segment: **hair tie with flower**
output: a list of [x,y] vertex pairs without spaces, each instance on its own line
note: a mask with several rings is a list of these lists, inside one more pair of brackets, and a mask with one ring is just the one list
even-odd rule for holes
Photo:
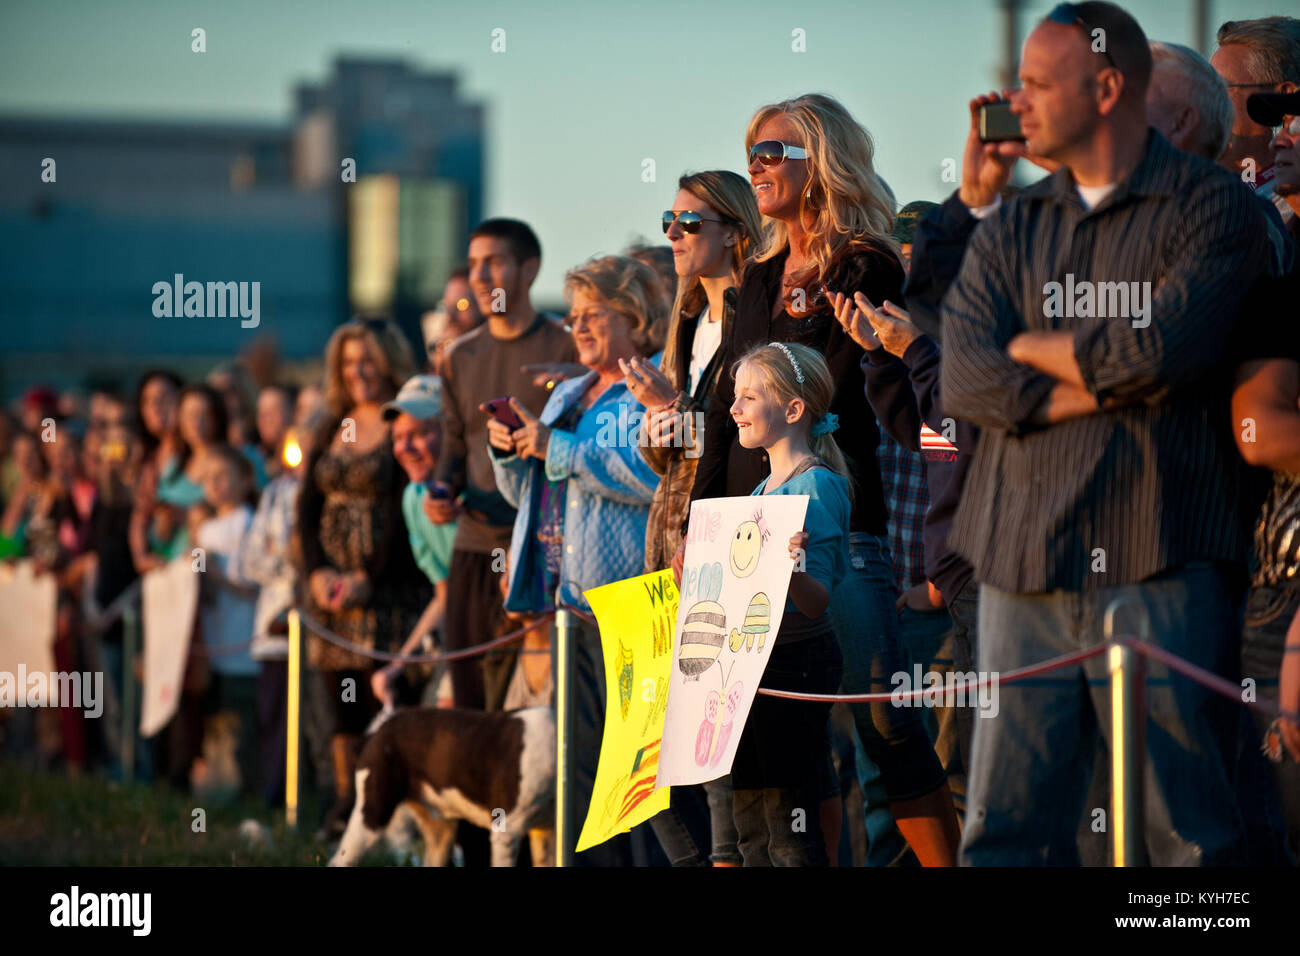
[[814,424],[810,430],[810,437],[818,437],[822,435],[831,433],[838,429],[839,423],[838,417],[834,413],[828,412]]

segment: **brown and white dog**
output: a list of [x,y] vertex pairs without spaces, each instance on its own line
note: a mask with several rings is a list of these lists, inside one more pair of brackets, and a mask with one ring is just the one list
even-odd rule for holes
[[514,866],[523,835],[529,834],[533,865],[554,865],[554,841],[556,742],[553,710],[541,707],[494,713],[438,708],[405,709],[386,717],[368,737],[358,761],[355,780],[356,802],[344,834],[329,866],[355,866],[382,836],[399,805],[410,808],[425,841],[425,866],[446,866],[459,819],[490,830],[491,866]]

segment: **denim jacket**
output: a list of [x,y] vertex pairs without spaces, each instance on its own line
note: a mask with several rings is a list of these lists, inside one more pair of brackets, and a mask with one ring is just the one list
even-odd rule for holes
[[[511,612],[545,612],[562,603],[590,610],[582,591],[641,573],[649,506],[659,478],[641,456],[636,440],[643,408],[621,381],[609,386],[579,420],[575,432],[551,430],[545,462],[489,450],[498,490],[518,511],[512,534],[509,556],[509,587],[504,607]],[[543,595],[536,543],[537,512],[544,480],[567,480],[564,525],[564,547],[558,595]],[[559,420],[595,380],[596,372],[559,384],[539,416],[547,426]]]

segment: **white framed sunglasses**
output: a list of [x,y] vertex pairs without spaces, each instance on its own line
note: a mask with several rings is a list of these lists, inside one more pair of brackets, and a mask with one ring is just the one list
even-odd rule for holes
[[769,168],[779,165],[787,159],[808,159],[808,153],[805,148],[788,144],[778,140],[765,140],[754,144],[749,151],[749,163],[752,165],[756,159],[764,167]]

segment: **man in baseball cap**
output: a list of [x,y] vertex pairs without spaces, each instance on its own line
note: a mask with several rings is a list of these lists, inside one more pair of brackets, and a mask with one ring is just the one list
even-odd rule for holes
[[[441,380],[435,375],[416,375],[403,384],[396,397],[382,407],[383,419],[390,422],[394,457],[410,479],[402,494],[401,508],[415,562],[434,585],[434,597],[401,652],[404,656],[420,650],[423,637],[439,628],[446,608],[447,592],[446,581],[456,529],[456,522],[436,524],[429,519],[425,508],[432,479],[441,453],[442,431],[440,420],[442,392]],[[372,689],[381,702],[389,707],[394,685],[402,671],[401,662],[394,662],[372,674]]]

